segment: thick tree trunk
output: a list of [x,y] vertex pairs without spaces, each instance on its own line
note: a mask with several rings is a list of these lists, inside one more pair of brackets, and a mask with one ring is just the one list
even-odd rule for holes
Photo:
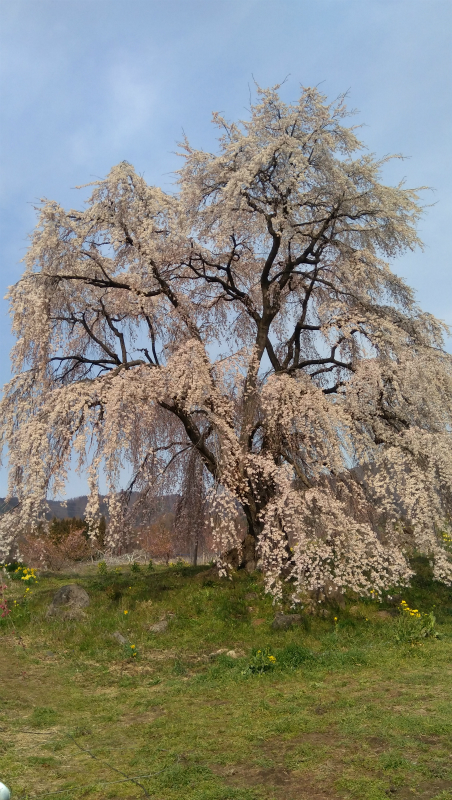
[[[247,521],[247,532],[240,545],[229,550],[229,551],[222,556],[229,565],[231,569],[243,569],[250,573],[256,571],[259,561],[257,550],[257,542],[259,537],[262,532],[262,523],[258,518],[258,510],[253,498],[250,504],[243,504],[243,508]],[[289,575],[292,560],[292,556],[289,544],[289,540],[285,536],[285,547],[284,570]]]
[[223,554],[223,559],[229,566],[232,570],[244,569],[248,572],[256,571],[257,563],[256,543],[260,530],[260,526],[250,507],[243,505],[243,510],[247,520],[247,532],[240,545],[232,548]]

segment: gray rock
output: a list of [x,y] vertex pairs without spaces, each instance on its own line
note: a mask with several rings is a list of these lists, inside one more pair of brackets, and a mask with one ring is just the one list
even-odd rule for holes
[[284,630],[288,629],[294,625],[297,625],[301,623],[301,614],[288,614],[278,613],[275,617],[271,625],[272,629],[277,630]]
[[166,631],[168,627],[168,621],[167,619],[163,619],[158,622],[154,624],[149,627],[149,631],[153,633],[162,633]]
[[47,610],[46,614],[47,618],[57,616],[66,619],[75,619],[85,616],[83,609],[89,605],[90,601],[88,593],[80,586],[76,584],[70,584],[59,588],[55,594],[52,601]]
[[119,631],[115,631],[112,635],[112,638],[116,640],[119,644],[124,645],[128,644],[128,639],[122,635]]

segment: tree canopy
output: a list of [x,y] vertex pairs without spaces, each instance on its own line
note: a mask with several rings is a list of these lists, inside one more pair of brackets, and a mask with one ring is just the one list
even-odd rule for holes
[[[452,511],[452,358],[444,349],[445,325],[418,307],[412,290],[390,269],[389,261],[420,244],[416,228],[422,210],[417,191],[381,183],[381,171],[386,161],[368,153],[349,124],[344,96],[331,103],[315,89],[305,88],[294,104],[283,103],[276,87],[259,91],[248,119],[237,124],[213,114],[220,133],[217,154],[194,149],[184,140],[178,188],[172,195],[148,184],[125,161],[96,183],[84,210],[65,210],[54,201],[42,201],[23,276],[9,291],[16,344],[12,353],[15,375],[6,387],[2,407],[2,431],[9,450],[10,492],[21,504],[1,519],[5,549],[15,534],[43,516],[46,497],[63,489],[73,449],[88,474],[91,494],[87,517],[94,532],[98,517],[98,478],[102,469],[109,487],[109,543],[113,548],[127,528],[127,490],[140,491],[143,505],[168,486],[180,485],[183,467],[199,457],[220,551],[234,545],[236,509],[242,508],[269,590],[279,594],[281,576],[292,581],[295,595],[324,586],[328,580],[364,595],[410,579],[409,553],[415,549],[430,556],[437,579],[451,582],[452,566],[441,532]],[[131,476],[124,491],[120,492],[123,474]]]

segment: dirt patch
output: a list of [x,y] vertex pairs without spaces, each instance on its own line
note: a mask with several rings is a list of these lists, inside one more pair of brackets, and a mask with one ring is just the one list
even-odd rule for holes
[[156,706],[151,710],[137,713],[132,711],[130,713],[124,714],[121,720],[121,724],[125,726],[145,725],[153,722],[158,718],[166,714],[166,710],[160,706]]
[[295,737],[288,739],[275,738],[264,743],[262,750],[268,757],[277,757],[280,761],[286,753],[290,754],[295,750],[305,745],[318,748],[320,747],[337,748],[341,743],[340,736],[330,729],[326,732],[316,731],[307,732],[299,734]]
[[245,764],[225,767],[211,767],[212,771],[223,778],[228,786],[242,788],[254,788],[259,787],[265,790],[275,800],[342,800],[342,796],[337,794],[333,788],[313,783],[311,776],[289,770],[279,766],[266,768],[252,767]]
[[384,739],[380,737],[376,736],[366,737],[366,740],[365,740],[374,753],[379,754],[383,753],[388,747],[388,742]]
[[422,734],[415,738],[424,744],[435,746],[442,746],[442,740],[440,736],[434,735],[424,735]]
[[391,796],[396,800],[433,800],[439,793],[452,789],[452,781],[433,779],[419,784],[416,788],[404,787],[391,792]]
[[150,675],[154,675],[154,669],[147,665],[143,665],[136,662],[129,663],[125,662],[118,664],[113,664],[109,665],[108,670],[110,674],[121,677],[126,676],[133,677]]
[[[264,767],[240,763],[233,765],[212,767],[213,771],[224,779],[227,786],[245,788],[259,788],[265,791],[264,797],[270,797],[274,800],[340,800],[344,795],[339,795],[333,786],[333,780],[337,777],[333,769],[331,779],[327,778],[325,771],[321,780],[316,781],[310,770],[304,770],[302,765],[294,769],[285,766],[298,751],[306,749],[312,751],[323,749],[337,757],[342,751],[341,745],[345,744],[335,732],[330,729],[326,732],[314,731],[303,733],[289,739],[276,737],[266,741],[259,748],[260,754],[268,760],[269,766]],[[329,766],[333,762],[328,761]]]
[[97,686],[93,693],[94,695],[108,697],[112,698],[116,697],[119,693],[117,687],[113,687]]
[[176,651],[168,650],[151,650],[146,652],[146,658],[150,660],[157,661],[161,661],[173,659],[177,656]]

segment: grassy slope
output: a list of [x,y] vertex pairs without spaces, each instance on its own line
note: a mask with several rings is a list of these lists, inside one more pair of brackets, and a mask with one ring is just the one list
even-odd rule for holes
[[[353,798],[360,800],[452,798],[451,728],[452,716],[449,702],[452,671],[452,591],[433,585],[425,574],[404,596],[409,604],[427,612],[434,606],[442,638],[413,646],[395,641],[396,619],[379,617],[380,604],[355,602],[323,619],[306,618],[304,626],[276,633],[269,626],[275,613],[256,576],[237,575],[233,581],[203,583],[190,568],[134,574],[124,566],[119,574],[101,578],[89,570],[80,575],[41,576],[28,601],[23,601],[24,585],[12,582],[12,593],[19,601],[10,617],[0,621],[0,779],[14,789],[13,798],[32,798],[54,792],[56,800],[149,797],[159,800],[322,800]],[[45,610],[57,586],[74,581],[86,587],[92,599],[83,621],[45,620]],[[243,676],[252,648],[270,647],[277,659],[275,670],[263,675]],[[245,651],[246,656],[237,660],[224,656],[209,660],[209,654],[222,647]],[[137,657],[110,637],[117,630],[136,645]],[[171,612],[167,632],[150,633],[149,626]],[[291,643],[305,646],[296,650],[299,666],[293,670],[288,663]],[[122,778],[142,775],[139,785]]]

